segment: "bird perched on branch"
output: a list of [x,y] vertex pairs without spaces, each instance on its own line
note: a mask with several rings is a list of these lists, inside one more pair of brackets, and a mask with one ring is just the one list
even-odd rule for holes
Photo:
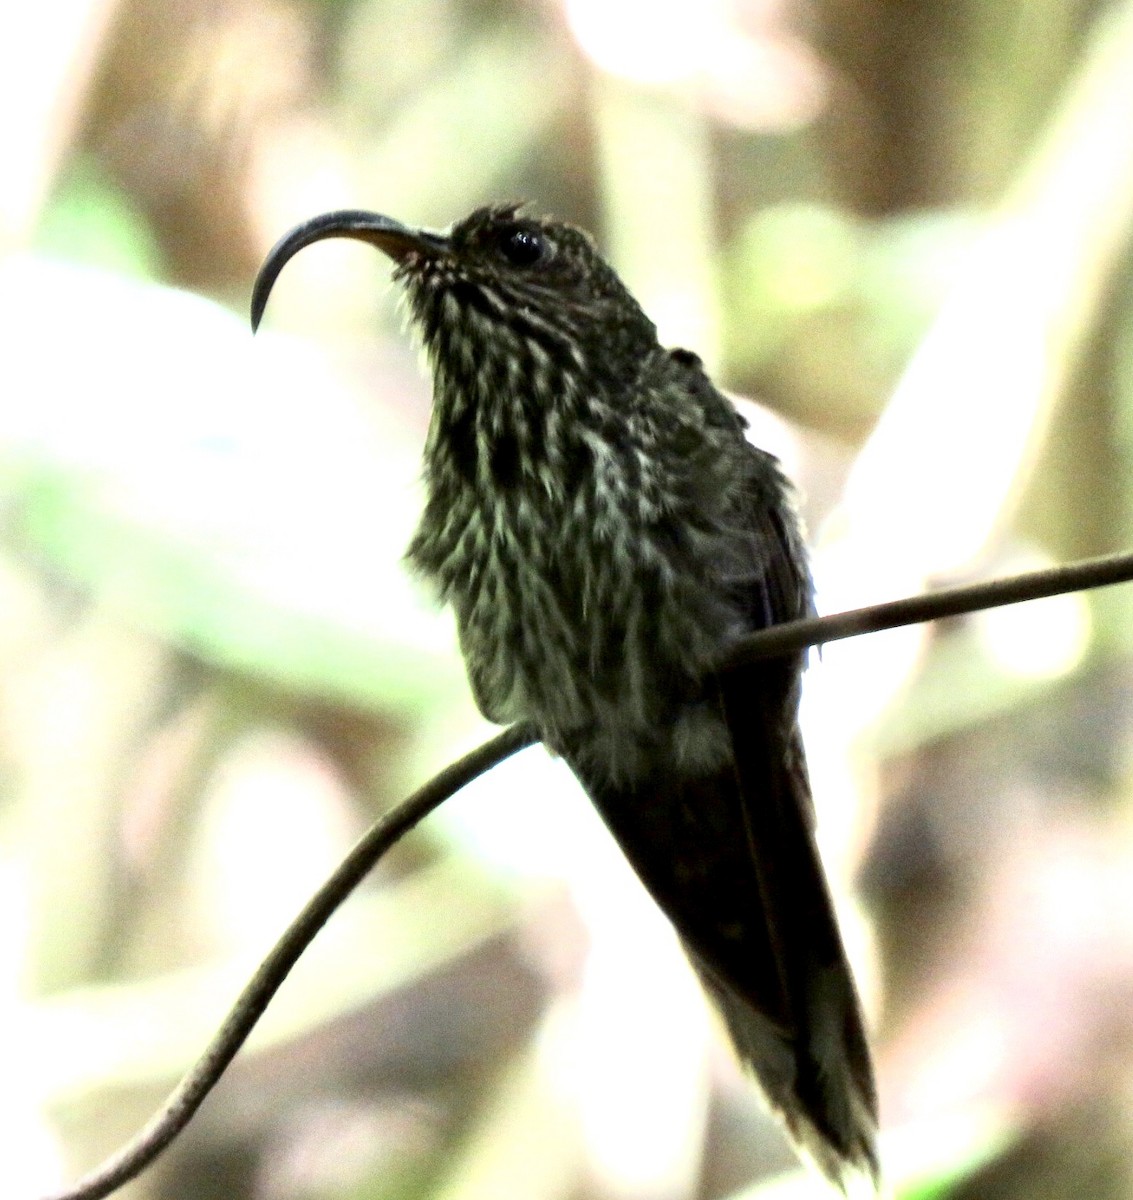
[[661,347],[654,326],[584,231],[504,205],[479,209],[444,233],[412,229],[383,216],[353,210],[322,215],[294,229],[271,250],[256,282],[251,313],[257,326],[279,271],[300,248],[327,237],[367,241],[390,257],[432,369],[435,399],[425,453],[426,506],[407,558],[454,608],[467,672],[479,709],[493,722],[529,721],[572,768],[642,881],[677,930],[694,967],[723,1016],[735,1046],[800,1149],[839,1186],[858,1173],[877,1179],[875,1088],[862,1017],[814,840],[812,803],[797,716],[803,656],[772,660],[717,678],[712,666],[749,631],[812,614],[812,587],[791,490],[775,458],[745,440],[745,423],[690,351]]

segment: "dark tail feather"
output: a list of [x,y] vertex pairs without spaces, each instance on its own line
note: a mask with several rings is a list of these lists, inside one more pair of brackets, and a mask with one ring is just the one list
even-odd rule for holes
[[794,716],[792,675],[762,663],[757,678],[730,690],[721,700],[734,747],[734,761],[698,774],[671,763],[631,783],[613,784],[581,754],[564,753],[637,873],[680,934],[692,962],[722,1014],[740,1057],[753,1073],[798,1146],[842,1189],[855,1173],[878,1179],[876,1093],[862,1017],[814,839],[811,797]]
[[[863,1080],[861,1060],[838,1041],[838,1030],[810,1031],[802,1037],[781,1029],[724,982],[689,947],[689,955],[707,991],[721,1012],[741,1060],[753,1071],[773,1110],[785,1125],[795,1145],[843,1192],[854,1173],[869,1178],[877,1187],[880,1175],[875,1142],[877,1121],[871,1074]],[[838,1009],[847,1007],[842,982],[833,971],[823,983],[811,987],[808,1002],[814,1007],[828,1007],[830,1017],[837,1021]],[[818,990],[828,986],[829,994],[817,1000]]]
[[[761,913],[781,987],[784,1024],[773,1022],[745,994],[690,948],[701,977],[720,1008],[741,1058],[751,1067],[794,1139],[843,1191],[849,1175],[860,1172],[877,1184],[880,1176],[876,1146],[877,1102],[871,1058],[856,990],[840,936],[831,897],[814,838],[813,806],[801,741],[794,716],[795,700],[781,706],[774,702],[775,688],[767,686],[776,673],[776,664],[760,664],[757,679],[729,681],[721,698],[731,734],[746,840],[758,885]],[[792,675],[783,665],[787,691],[793,691]]]

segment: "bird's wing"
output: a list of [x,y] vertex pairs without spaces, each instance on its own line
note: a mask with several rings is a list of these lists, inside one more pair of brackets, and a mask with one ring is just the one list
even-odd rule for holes
[[[731,793],[751,881],[747,934],[724,961],[708,961],[689,945],[704,981],[718,1003],[742,1057],[749,1063],[793,1134],[832,1178],[840,1181],[849,1167],[876,1175],[876,1096],[863,1019],[814,837],[813,804],[797,716],[802,661],[797,655],[750,665],[719,680],[719,700],[733,748],[734,768]],[[802,540],[787,485],[773,457],[752,447],[753,476],[744,507],[759,573],[748,602],[753,629],[812,614],[812,592]],[[753,971],[764,981],[761,990],[749,987]],[[769,1035],[769,1019],[779,1040]]]
[[[711,684],[703,702],[727,728],[732,758],[710,769],[684,770],[669,761],[633,781],[616,781],[578,756],[566,755],[636,872],[675,927],[707,989],[721,1012],[737,1049],[794,1138],[832,1180],[842,1184],[853,1172],[876,1177],[876,1097],[863,1021],[813,834],[813,806],[797,718],[801,660],[799,655],[755,664]],[[785,482],[773,457],[751,448],[749,479],[738,498],[733,520],[747,537],[747,551],[722,569],[725,582],[753,629],[809,614],[811,591],[804,551]]]

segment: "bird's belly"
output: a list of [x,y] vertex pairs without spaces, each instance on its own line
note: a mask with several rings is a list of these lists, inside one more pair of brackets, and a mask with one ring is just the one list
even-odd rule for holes
[[[682,589],[661,587],[651,567],[623,562],[605,571],[599,552],[589,552],[589,575],[564,569],[537,576],[529,570],[480,572],[475,588],[455,597],[462,651],[481,710],[496,722],[533,721],[553,750],[570,748],[607,767],[612,777],[624,779],[667,760],[675,768],[714,769],[728,753],[727,730],[713,697],[704,694],[704,677],[738,627],[738,620],[721,620],[720,611],[681,603]],[[596,585],[596,578],[616,585],[606,588]]]

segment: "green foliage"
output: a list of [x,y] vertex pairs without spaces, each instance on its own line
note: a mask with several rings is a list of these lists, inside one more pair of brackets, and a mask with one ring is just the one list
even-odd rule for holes
[[129,193],[113,183],[89,156],[72,161],[58,182],[40,217],[33,244],[36,250],[50,256],[105,269],[127,276],[146,279],[160,278],[162,271],[162,255],[157,239]]

